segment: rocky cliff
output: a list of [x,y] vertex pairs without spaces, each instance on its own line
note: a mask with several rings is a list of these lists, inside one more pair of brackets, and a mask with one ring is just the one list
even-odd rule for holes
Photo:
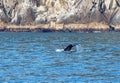
[[69,23],[80,24],[84,24],[94,22],[102,23],[106,23],[108,26],[117,25],[120,23],[120,0],[0,0],[0,21],[5,23],[8,24],[26,25],[34,24],[32,25],[41,24],[48,24],[52,22],[58,23],[71,24]]

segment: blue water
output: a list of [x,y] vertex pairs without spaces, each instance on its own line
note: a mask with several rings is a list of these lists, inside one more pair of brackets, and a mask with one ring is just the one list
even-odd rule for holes
[[[115,32],[93,33],[64,33],[60,32],[48,33],[13,33],[3,32],[1,33],[0,34],[0,83],[120,83],[120,33]],[[79,43],[80,45],[80,49],[76,51],[70,52],[63,52],[65,51],[58,52],[55,50],[65,48],[68,44],[72,44],[70,43]]]

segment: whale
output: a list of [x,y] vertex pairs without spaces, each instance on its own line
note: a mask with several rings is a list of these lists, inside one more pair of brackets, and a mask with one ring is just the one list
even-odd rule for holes
[[67,52],[79,52],[81,49],[81,45],[79,44],[70,44],[65,47],[66,48],[60,49],[56,49],[56,52],[64,52],[62,51]]
[[71,51],[74,46],[77,46],[73,44],[69,44],[65,49],[64,47],[64,51]]

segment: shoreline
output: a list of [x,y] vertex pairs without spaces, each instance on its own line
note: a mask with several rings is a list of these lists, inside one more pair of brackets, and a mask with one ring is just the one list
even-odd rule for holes
[[61,32],[98,32],[96,31],[101,32],[108,32],[113,31],[120,32],[120,25],[116,25],[116,26],[114,25],[115,30],[114,28],[114,30],[110,30],[110,28],[107,24],[103,23],[99,23],[95,22],[84,24],[71,24],[73,23],[68,24],[60,23],[60,24],[53,22],[52,22],[48,24],[44,24],[30,25],[21,25],[7,24],[1,23],[0,26],[0,32],[56,32],[54,31]]

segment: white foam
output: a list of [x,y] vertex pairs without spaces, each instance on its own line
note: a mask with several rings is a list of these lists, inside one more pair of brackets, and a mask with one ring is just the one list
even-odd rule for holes
[[56,52],[60,52],[64,51],[64,49],[56,49]]

